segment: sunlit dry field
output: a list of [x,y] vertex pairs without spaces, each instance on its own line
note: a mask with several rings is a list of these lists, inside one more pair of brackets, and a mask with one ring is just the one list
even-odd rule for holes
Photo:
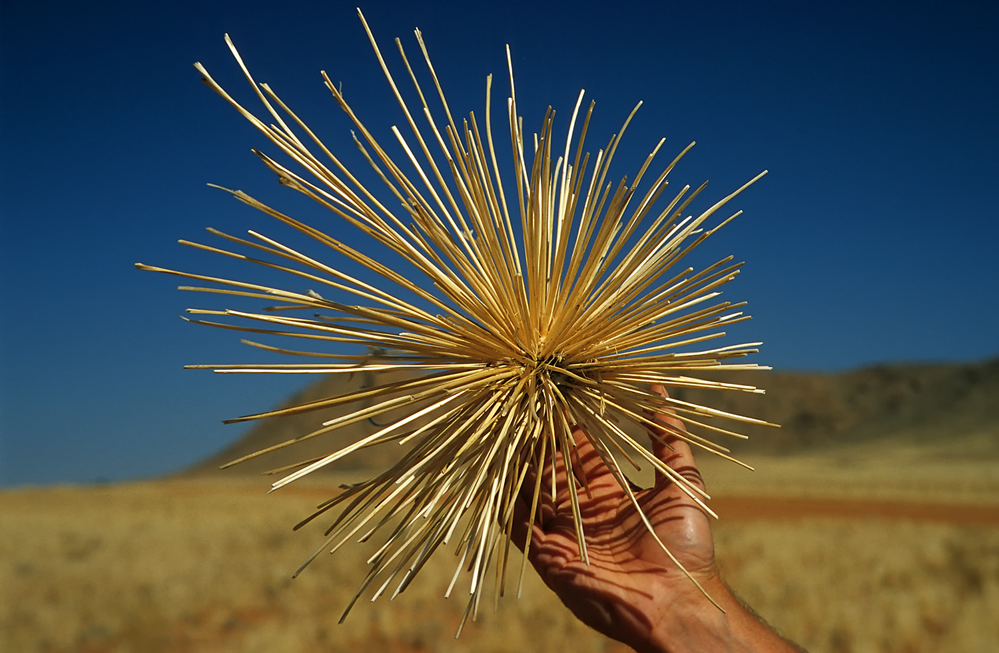
[[[295,581],[289,576],[318,544],[321,528],[289,529],[330,491],[312,482],[267,496],[264,479],[172,480],[115,485],[26,489],[0,492],[0,649],[13,652],[44,651],[627,651],[579,624],[529,570],[522,598],[501,598],[497,612],[487,606],[456,642],[453,636],[466,600],[442,598],[456,559],[441,554],[396,601],[359,602],[343,626],[336,623],[363,576],[367,549],[358,545],[321,558]],[[946,457],[954,443],[914,446],[890,442],[803,456],[755,460],[757,474],[705,464],[705,473],[722,517],[715,530],[719,558],[728,583],[775,627],[811,651],[994,651],[999,637],[999,462],[993,438],[968,436],[959,448],[963,455]]]

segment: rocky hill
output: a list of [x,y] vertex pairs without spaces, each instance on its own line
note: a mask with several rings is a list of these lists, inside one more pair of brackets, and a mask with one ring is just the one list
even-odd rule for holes
[[[750,426],[739,430],[750,436],[750,441],[725,442],[736,453],[787,454],[884,437],[901,436],[922,441],[984,431],[999,438],[999,359],[970,364],[910,364],[880,365],[841,373],[747,372],[712,375],[716,380],[757,385],[766,389],[766,395],[676,388],[670,391],[674,397],[780,424],[780,429]],[[348,407],[262,421],[243,438],[185,472],[189,474],[217,473],[222,463],[315,430],[325,421],[344,413]],[[377,424],[365,421],[241,464],[223,473],[259,473],[322,455],[375,431]],[[288,406],[406,377],[366,374],[334,375],[324,378],[286,402]],[[397,459],[403,449],[392,444],[360,451],[330,466],[330,470],[382,467]],[[388,423],[391,416],[380,417],[377,423]],[[405,408],[396,417],[407,414]]]

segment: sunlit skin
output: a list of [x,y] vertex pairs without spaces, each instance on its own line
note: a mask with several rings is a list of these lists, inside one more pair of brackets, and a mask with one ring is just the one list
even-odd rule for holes
[[[577,493],[590,564],[580,558],[564,467],[560,460],[556,467],[556,497],[551,494],[551,462],[542,475],[540,513],[530,526],[529,503],[536,479],[536,470],[529,471],[515,516],[514,541],[522,548],[531,527],[528,558],[546,584],[579,619],[599,632],[641,651],[798,651],[769,628],[735,598],[717,573],[709,516],[675,483],[657,471],[654,487],[634,493],[662,543],[725,612],[710,602],[661,547],[647,529],[624,490],[591,445],[582,430],[576,427],[573,432],[579,459],[573,470],[581,484]],[[704,490],[704,486],[688,444],[661,431],[665,445],[653,439],[653,452],[659,459]],[[674,415],[660,414],[655,418],[682,429],[683,425]],[[662,386],[653,389],[667,397]],[[584,476],[590,494],[582,487]]]

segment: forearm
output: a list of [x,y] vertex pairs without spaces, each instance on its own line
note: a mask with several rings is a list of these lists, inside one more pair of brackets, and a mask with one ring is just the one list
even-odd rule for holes
[[706,651],[754,653],[795,653],[803,650],[784,639],[743,604],[719,578],[715,577],[711,582],[705,584],[705,588],[726,612],[722,612],[701,595],[688,596],[686,600],[673,604],[652,633],[648,648],[638,649],[643,653],[682,653]]

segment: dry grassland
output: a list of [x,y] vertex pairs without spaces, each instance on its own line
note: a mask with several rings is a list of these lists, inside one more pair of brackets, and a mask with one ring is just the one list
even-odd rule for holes
[[[455,559],[439,553],[414,585],[393,602],[359,603],[343,626],[335,623],[364,573],[364,547],[349,547],[320,559],[294,582],[288,576],[318,543],[319,527],[293,534],[289,527],[327,494],[321,486],[304,484],[264,497],[264,480],[181,480],[76,488],[23,489],[0,493],[0,650],[15,652],[48,651],[547,651],[599,652],[627,650],[581,626],[530,572],[522,599],[502,598],[497,613],[487,608],[456,642],[453,637],[465,600],[442,598]],[[974,454],[946,463],[925,447],[908,449],[899,442],[887,453],[857,449],[819,455],[754,461],[764,470],[755,477],[704,465],[723,518],[714,531],[723,572],[730,584],[771,623],[813,652],[994,651],[999,634],[999,472],[991,443],[969,437],[966,448]],[[868,506],[856,500],[867,495],[879,499]],[[796,500],[805,510],[786,510]]]

